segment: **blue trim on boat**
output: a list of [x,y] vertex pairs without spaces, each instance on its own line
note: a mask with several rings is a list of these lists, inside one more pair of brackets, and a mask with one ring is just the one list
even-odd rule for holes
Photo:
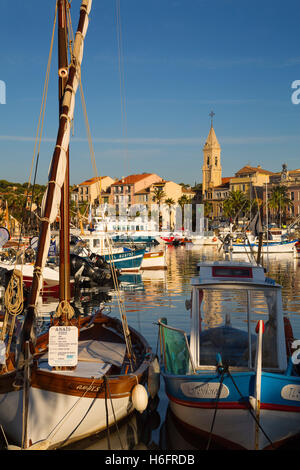
[[145,249],[135,250],[125,251],[118,253],[112,253],[111,255],[107,254],[103,256],[105,260],[110,264],[112,259],[116,269],[125,270],[134,270],[132,269],[138,270],[141,266],[144,257]]

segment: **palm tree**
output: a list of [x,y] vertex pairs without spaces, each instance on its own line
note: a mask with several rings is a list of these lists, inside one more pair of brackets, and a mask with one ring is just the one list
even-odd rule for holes
[[159,202],[157,203],[160,204],[160,203],[165,196],[165,191],[164,193],[163,189],[159,188],[154,188],[154,192],[153,201]]
[[249,202],[249,201],[243,192],[239,190],[235,190],[237,191],[231,191],[229,194],[228,198],[224,201],[223,205],[223,209],[226,216],[235,219],[234,221],[236,222],[243,211],[244,211],[248,208]]
[[166,198],[168,199],[165,199],[165,204],[167,204],[170,209],[172,205],[173,206],[175,203],[174,199],[170,198]]
[[286,186],[276,185],[278,186],[276,186],[272,188],[270,197],[268,200],[268,204],[270,208],[276,214],[275,217],[277,220],[278,225],[280,222],[282,213],[283,213],[285,218],[286,216],[286,209],[293,206],[293,204],[291,200],[288,195]]
[[177,201],[181,208],[183,209],[183,208],[185,204],[189,204],[191,202],[191,198],[184,194],[177,200],[179,201]]
[[205,201],[204,204],[204,216],[207,218],[209,218],[211,215],[213,207],[212,203],[208,201]]
[[169,227],[172,227],[173,222],[172,221],[172,212],[174,211],[171,211],[171,207],[175,205],[175,203],[174,199],[170,198],[168,198],[164,201],[167,206],[168,206],[169,210],[169,219],[168,223]]

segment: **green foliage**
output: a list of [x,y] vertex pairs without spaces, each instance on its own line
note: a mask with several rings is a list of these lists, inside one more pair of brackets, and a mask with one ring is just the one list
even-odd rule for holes
[[225,216],[227,217],[231,217],[236,220],[238,220],[239,216],[249,208],[249,201],[246,196],[242,191],[238,190],[236,191],[231,191],[229,194],[228,198],[224,200],[223,207],[223,211]]
[[156,188],[155,187],[154,192],[153,200],[159,203],[160,203],[165,196],[165,192],[160,188]]
[[276,218],[279,222],[279,220],[281,216],[282,215],[286,216],[286,211],[288,208],[293,206],[293,204],[291,200],[288,195],[286,186],[280,185],[279,185],[272,188],[270,197],[268,199],[268,207],[272,210],[275,215]]

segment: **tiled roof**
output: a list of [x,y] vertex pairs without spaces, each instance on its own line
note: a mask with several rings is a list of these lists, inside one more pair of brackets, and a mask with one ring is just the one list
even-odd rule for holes
[[256,173],[256,172],[268,175],[273,175],[274,173],[270,171],[262,169],[261,167],[251,167],[253,166],[246,165],[237,172],[236,171],[236,175],[238,175],[246,173]]
[[223,177],[222,180],[222,185],[229,183],[231,179],[231,177]]
[[108,176],[102,176],[100,177],[94,177],[83,182],[78,185],[81,186],[86,186],[94,184],[98,181],[99,181],[107,177]]
[[144,173],[142,174],[136,174],[130,175],[126,177],[122,178],[111,185],[113,186],[125,184],[133,184],[147,177],[153,175],[148,173]]

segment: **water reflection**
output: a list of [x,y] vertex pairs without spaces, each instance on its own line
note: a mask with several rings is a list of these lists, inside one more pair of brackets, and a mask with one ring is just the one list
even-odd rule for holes
[[[190,324],[190,313],[186,310],[185,301],[190,299],[190,278],[197,274],[197,262],[222,259],[222,253],[215,247],[186,246],[166,248],[167,270],[159,271],[145,271],[135,275],[127,274],[120,277],[120,294],[126,310],[128,323],[144,335],[154,352],[158,352],[158,335],[157,320],[162,317],[168,317],[168,323],[178,328],[188,331]],[[168,410],[168,400],[165,393],[163,380],[161,380],[158,402],[141,415],[136,413],[124,423],[120,424],[119,429],[111,430],[109,437],[106,432],[72,445],[72,448],[81,449],[147,449],[200,449],[205,448],[206,443],[200,443],[199,437],[189,435],[176,423]],[[294,259],[292,255],[277,255],[264,256],[264,265],[269,276],[282,285],[283,311],[289,316],[296,338],[300,338],[300,259]],[[94,289],[92,290],[82,290],[75,295],[74,306],[79,312],[87,314],[100,306],[104,306],[111,316],[119,316],[117,293],[106,289]],[[244,299],[238,290],[225,295],[221,303],[221,299],[217,294],[211,299],[206,313],[212,325],[224,322],[223,308],[238,320],[242,321]],[[251,295],[251,308],[258,316],[266,313],[266,304],[262,294]],[[45,299],[41,311],[46,317],[51,309],[56,310],[57,299]],[[234,259],[247,261],[247,256],[235,255]]]

